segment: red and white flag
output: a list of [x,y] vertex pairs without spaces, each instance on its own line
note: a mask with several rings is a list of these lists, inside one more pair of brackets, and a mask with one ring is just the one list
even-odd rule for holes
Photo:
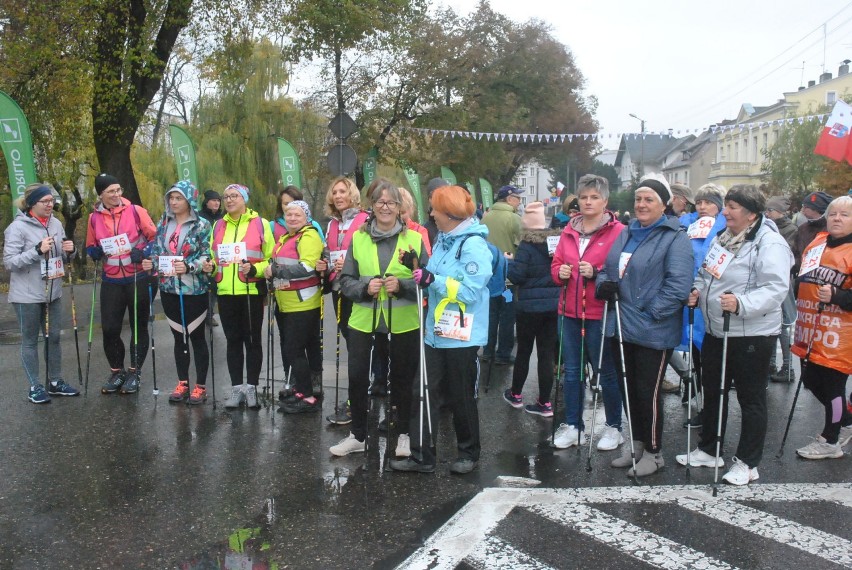
[[844,159],[852,165],[852,145],[850,141],[852,137],[852,106],[839,99],[835,104],[815,148],[813,153],[825,156],[841,163]]

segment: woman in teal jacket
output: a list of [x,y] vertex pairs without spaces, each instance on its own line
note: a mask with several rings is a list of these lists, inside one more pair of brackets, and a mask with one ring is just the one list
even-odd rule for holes
[[431,198],[432,213],[439,231],[432,255],[426,267],[415,269],[413,277],[420,287],[428,289],[428,307],[425,328],[425,364],[428,380],[430,423],[423,415],[426,411],[413,413],[410,426],[411,442],[411,456],[402,460],[390,460],[391,469],[402,471],[433,472],[436,464],[435,446],[441,401],[447,404],[452,413],[457,440],[458,457],[450,466],[450,471],[459,474],[469,473],[477,467],[480,453],[479,424],[476,396],[478,373],[477,351],[488,340],[489,294],[487,286],[492,273],[491,256],[487,243],[488,229],[474,217],[475,206],[469,193],[459,186],[446,186],[435,190]]

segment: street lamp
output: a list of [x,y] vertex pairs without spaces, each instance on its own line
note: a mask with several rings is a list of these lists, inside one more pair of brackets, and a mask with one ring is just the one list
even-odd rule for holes
[[640,118],[636,115],[631,113],[629,116],[636,119],[640,121],[640,130],[641,134],[640,145],[640,161],[639,174],[640,180],[644,174],[644,142],[645,124],[645,120]]

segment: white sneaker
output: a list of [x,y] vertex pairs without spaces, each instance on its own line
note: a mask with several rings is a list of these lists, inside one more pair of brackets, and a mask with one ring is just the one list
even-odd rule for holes
[[553,447],[560,449],[564,449],[569,448],[578,444],[578,437],[581,445],[584,441],[584,433],[580,432],[578,436],[578,431],[576,427],[563,423],[557,428],[553,442]]
[[846,446],[852,439],[852,425],[844,427],[841,427],[838,439],[838,446],[842,447]]
[[622,434],[616,427],[607,426],[602,430],[602,435],[596,446],[598,450],[603,451],[613,450],[623,443],[624,439]]
[[397,444],[395,451],[395,457],[408,457],[411,455],[410,446],[410,439],[408,434],[399,434]]
[[811,443],[801,448],[797,449],[797,454],[803,458],[815,460],[822,459],[838,458],[842,457],[844,453],[839,442],[835,444],[830,444],[820,435]]
[[741,486],[745,485],[760,478],[759,476],[757,468],[749,468],[749,466],[735,457],[732,458],[733,465],[729,471],[722,477],[724,481],[728,482],[729,484]]
[[241,403],[245,401],[246,398],[241,385],[237,385],[232,387],[232,391],[230,395],[226,401],[224,405],[226,409],[234,409],[239,408]]
[[260,408],[257,397],[257,386],[249,384],[243,385],[243,391],[245,395],[246,406],[251,409],[255,409]]
[[[697,448],[689,453],[689,467],[717,467],[717,462],[716,457],[705,452],[699,448]],[[676,455],[676,461],[681,465],[687,466],[687,454]],[[724,461],[722,457],[718,457],[718,467],[724,467]]]
[[329,448],[330,453],[336,456],[341,457],[345,456],[351,453],[365,452],[365,441],[358,441],[354,434],[350,433],[347,437],[343,439],[337,444]]

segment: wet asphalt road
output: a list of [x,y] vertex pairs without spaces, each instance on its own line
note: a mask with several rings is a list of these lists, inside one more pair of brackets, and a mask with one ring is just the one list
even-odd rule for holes
[[[587,471],[588,449],[555,451],[547,445],[551,422],[508,407],[499,394],[510,378],[511,367],[494,368],[489,393],[481,392],[480,409],[483,454],[479,469],[468,476],[451,475],[447,468],[455,453],[449,418],[442,420],[438,471],[431,475],[388,473],[381,469],[386,441],[376,430],[382,399],[374,399],[370,453],[334,459],[326,450],[349,432],[346,428],[329,425],[323,418],[333,410],[335,377],[334,320],[327,306],[324,385],[327,393],[322,415],[285,416],[270,405],[258,410],[225,411],[223,404],[228,383],[221,327],[214,329],[217,405],[190,407],[168,403],[167,397],[174,384],[171,335],[164,320],[155,321],[159,397],[153,397],[150,368],[147,364],[138,396],[103,396],[98,392],[107,368],[96,327],[92,352],[92,370],[87,397],[55,399],[50,405],[36,406],[26,402],[26,381],[21,374],[14,317],[4,295],[0,299],[0,462],[0,568],[391,568],[416,551],[428,537],[481,490],[495,486],[498,475],[537,479],[546,488],[620,487],[630,484],[623,472],[607,465],[616,452],[593,454],[591,471]],[[802,392],[784,457],[775,459],[796,385],[769,385],[770,423],[760,483],[851,483],[850,457],[812,463],[796,458],[795,449],[820,430],[823,414],[810,394]],[[673,456],[686,448],[686,431],[680,426],[685,413],[677,395],[666,395],[664,452],[668,466],[641,484],[650,495],[658,485],[710,485],[713,470],[693,470],[689,482]],[[76,362],[70,318],[62,337],[65,378],[76,387]],[[76,286],[81,347],[85,367],[85,338],[91,288]],[[589,540],[575,544],[575,552],[594,562],[596,551]],[[579,562],[566,547],[564,557],[549,561],[554,567],[574,567]],[[733,405],[728,440],[734,442],[739,433],[739,408]],[[525,387],[524,398],[531,402],[538,392],[533,379]],[[341,387],[346,385],[345,346],[342,342]],[[515,532],[523,535],[524,521],[519,519]],[[66,287],[65,304],[69,314],[70,297]],[[279,388],[282,376],[278,368],[275,374]],[[696,526],[695,518],[680,522]]]

